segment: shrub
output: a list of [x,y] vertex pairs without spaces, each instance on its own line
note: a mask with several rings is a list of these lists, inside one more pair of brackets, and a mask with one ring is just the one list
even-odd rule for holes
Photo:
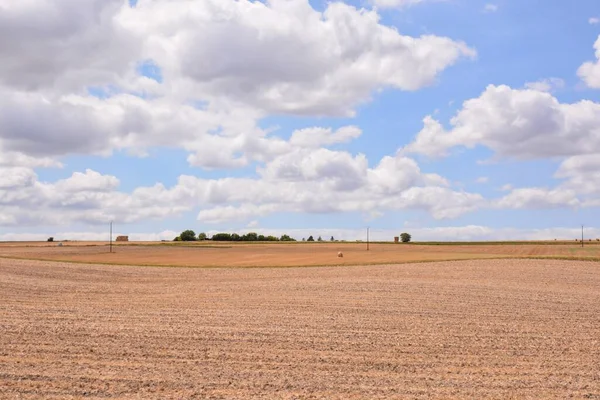
[[309,242],[313,242],[315,241],[312,235],[306,240]]
[[215,241],[231,241],[231,234],[225,233],[217,233],[212,236],[212,240]]
[[175,240],[173,241],[178,242],[182,240],[180,236],[178,236],[173,239]]
[[282,241],[291,242],[296,241],[295,239],[290,237],[289,235],[285,234],[281,236],[279,240]]
[[408,233],[402,233],[400,236],[400,238],[403,243],[407,243],[411,241],[411,235]]
[[202,241],[207,240],[207,234],[203,232],[198,234],[198,240]]

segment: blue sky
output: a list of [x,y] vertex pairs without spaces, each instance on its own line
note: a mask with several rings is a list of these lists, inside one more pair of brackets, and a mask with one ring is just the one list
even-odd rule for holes
[[[57,12],[33,28],[30,23],[45,11],[42,2],[9,8],[2,34],[20,45],[0,47],[0,55],[16,61],[0,70],[0,95],[4,94],[5,115],[0,115],[0,163],[6,183],[0,180],[0,239],[41,238],[44,234],[90,238],[103,234],[107,221],[115,220],[120,233],[151,239],[166,238],[181,230],[291,232],[298,237],[332,232],[352,240],[369,225],[384,239],[396,232],[412,229],[414,239],[497,238],[510,234],[520,238],[570,237],[582,222],[595,234],[599,209],[595,156],[600,148],[600,67],[593,48],[600,35],[600,6],[593,0],[578,1],[575,5],[562,1],[446,1],[394,2],[281,0],[260,3],[200,0],[140,1],[133,7],[114,1],[85,0],[71,11],[60,0],[52,0]],[[293,138],[303,129],[311,129],[302,145]],[[103,6],[112,23],[96,18]],[[441,132],[425,125],[426,116],[437,123]],[[358,131],[349,137],[336,138],[334,132]],[[353,56],[336,56],[335,48]],[[218,19],[227,13],[229,23]],[[203,105],[189,111],[189,104]]]

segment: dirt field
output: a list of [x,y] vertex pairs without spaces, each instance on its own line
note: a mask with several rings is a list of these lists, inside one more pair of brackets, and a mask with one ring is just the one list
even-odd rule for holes
[[[474,259],[509,257],[563,257],[600,259],[600,243],[593,242],[582,248],[575,242],[566,244],[510,244],[494,245],[490,244],[434,245],[371,244],[368,252],[365,243],[274,243],[267,244],[219,243],[206,242],[202,244],[164,244],[156,243],[132,244],[113,246],[114,253],[109,253],[109,247],[105,244],[80,242],[66,243],[61,247],[56,244],[49,244],[45,243],[8,243],[0,244],[0,257],[27,258],[32,259],[128,265],[185,266],[204,267],[303,266],[354,265],[413,262],[422,261]],[[343,251],[344,258],[337,258],[338,251]]]
[[115,398],[172,399],[177,398],[278,399],[437,398],[600,399],[600,263],[550,260],[488,260],[339,268],[193,269],[83,265],[0,259],[0,398],[22,399]]

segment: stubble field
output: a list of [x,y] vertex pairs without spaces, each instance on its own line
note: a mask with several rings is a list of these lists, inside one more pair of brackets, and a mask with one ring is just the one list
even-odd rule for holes
[[[187,244],[183,243],[133,243],[113,245],[113,253],[109,253],[109,246],[105,243],[81,242],[67,242],[59,247],[57,243],[0,243],[0,257],[106,264],[158,266],[215,267],[275,267],[353,265],[397,263],[430,261],[528,257],[552,257],[600,260],[600,242],[588,242],[583,248],[576,242],[496,244],[443,244],[439,245],[372,243],[366,252],[366,243],[250,243],[238,243],[208,242]],[[342,251],[344,258],[337,257],[338,251]]]
[[548,260],[485,260],[353,267],[279,268],[248,269],[156,268],[0,259],[0,398],[47,399],[90,398],[119,398],[170,399],[176,398],[271,399],[443,398],[600,399],[600,263]]

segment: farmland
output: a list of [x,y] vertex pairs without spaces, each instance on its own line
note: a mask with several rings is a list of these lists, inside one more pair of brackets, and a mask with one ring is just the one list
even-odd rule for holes
[[[218,398],[327,399],[386,398],[600,398],[600,264],[596,262],[503,259],[345,267],[285,268],[155,268],[6,259],[0,257],[0,398],[47,399],[84,398]],[[37,246],[35,257],[72,257],[85,260],[99,259],[96,246],[71,246],[56,256],[54,249]],[[142,260],[136,251],[174,251],[160,246],[125,246],[114,253],[130,260]],[[234,259],[243,260],[244,246],[220,249],[241,252]],[[360,251],[352,246],[345,251],[351,260]],[[388,253],[375,247],[373,253],[382,258]],[[504,255],[523,255],[509,247]],[[250,260],[247,264],[265,264],[269,260]],[[294,255],[293,262],[306,263],[306,259]],[[34,247],[13,247],[21,252]],[[214,251],[211,247],[189,251]],[[322,257],[315,247],[305,247]],[[267,250],[278,255],[274,245]],[[520,252],[533,252],[525,246]],[[282,257],[275,264],[286,264]]]
[[[585,243],[583,248],[576,242],[502,243],[395,244],[371,243],[367,252],[365,243],[330,243],[225,243],[213,242],[191,243],[151,243],[145,242],[114,245],[112,254],[105,243],[83,242],[68,242],[60,247],[54,243],[0,243],[0,257],[21,258],[70,262],[149,266],[222,267],[281,267],[383,264],[431,261],[500,258],[545,257],[600,260],[600,242]],[[337,258],[338,251],[342,251],[344,258]]]

